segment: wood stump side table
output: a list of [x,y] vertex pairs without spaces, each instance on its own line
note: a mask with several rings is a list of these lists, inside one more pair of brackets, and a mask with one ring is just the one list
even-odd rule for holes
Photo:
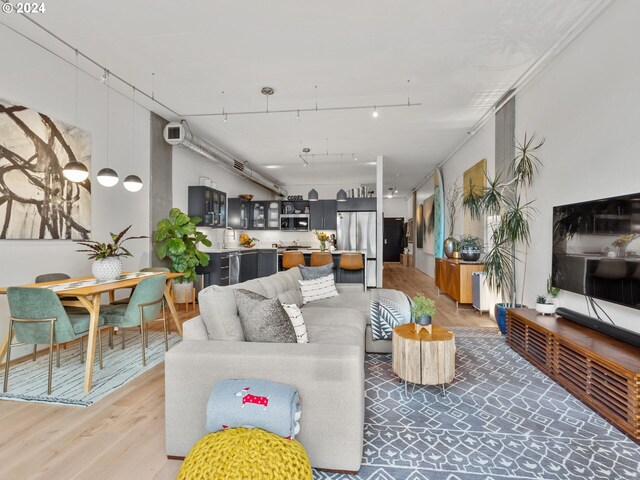
[[392,344],[392,362],[393,370],[405,383],[405,392],[408,382],[421,385],[440,385],[444,396],[444,385],[451,382],[455,375],[455,336],[452,331],[433,325],[431,334],[426,329],[416,333],[414,322],[397,326],[393,329]]

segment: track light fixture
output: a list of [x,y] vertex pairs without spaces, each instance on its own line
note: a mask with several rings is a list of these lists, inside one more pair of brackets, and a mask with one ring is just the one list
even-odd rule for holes
[[373,118],[377,118],[378,117],[378,113],[377,108],[374,104],[374,110],[373,108],[372,116]]

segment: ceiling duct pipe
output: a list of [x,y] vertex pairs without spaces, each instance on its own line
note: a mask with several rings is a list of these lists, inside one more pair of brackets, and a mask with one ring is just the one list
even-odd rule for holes
[[170,123],[164,128],[164,138],[170,145],[187,148],[195,152],[208,159],[212,160],[226,169],[251,181],[269,190],[279,196],[283,197],[287,197],[287,191],[281,186],[247,167],[246,162],[242,162],[223,150],[201,138],[194,135],[191,131],[186,121]]

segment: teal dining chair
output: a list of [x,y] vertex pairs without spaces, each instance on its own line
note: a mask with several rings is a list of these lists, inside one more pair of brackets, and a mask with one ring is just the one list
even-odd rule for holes
[[[53,346],[57,348],[57,366],[60,367],[60,344],[83,338],[89,333],[90,317],[88,313],[80,314],[67,312],[56,294],[47,288],[9,287],[7,293],[10,312],[8,339],[14,332],[16,343],[10,341],[7,348],[3,388],[4,393],[8,388],[8,383],[11,351],[12,347],[34,344],[34,361],[37,344],[49,344],[48,383],[47,394],[51,394],[52,382]],[[98,337],[99,358],[100,368],[102,368],[102,353],[101,330],[105,320],[101,315],[99,319]]]
[[125,329],[132,328],[138,328],[140,332],[142,363],[146,367],[146,357],[145,346],[148,346],[148,332],[147,323],[159,319],[160,315],[163,322],[164,333],[165,351],[168,351],[167,322],[164,304],[164,291],[167,279],[165,275],[156,275],[142,280],[136,286],[127,304],[114,304],[102,306],[101,313],[105,318],[105,327],[117,327],[122,330],[122,348],[125,349]]
[[[148,272],[165,273],[169,273],[171,269],[164,267],[146,267],[139,270],[141,272]],[[121,304],[127,304],[130,300],[131,296],[125,298],[109,302],[114,305]],[[135,287],[131,289],[131,295],[135,289]]]

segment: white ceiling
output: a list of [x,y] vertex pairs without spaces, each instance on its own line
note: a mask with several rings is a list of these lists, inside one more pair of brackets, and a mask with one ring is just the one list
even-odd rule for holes
[[[143,90],[152,92],[151,72],[155,72],[154,96],[180,114],[265,109],[265,97],[259,93],[262,86],[272,86],[277,92],[270,100],[270,109],[312,108],[317,101],[320,107],[401,103],[407,102],[407,78],[411,81],[411,100],[423,106],[382,110],[376,120],[368,110],[301,113],[300,121],[292,114],[230,116],[225,125],[220,117],[186,117],[194,131],[285,184],[374,183],[376,166],[370,165],[377,155],[385,155],[385,189],[396,182],[403,197],[463,140],[467,132],[541,55],[559,40],[597,0],[453,0],[279,1],[260,0],[179,2],[164,0],[89,2],[58,0],[46,3],[47,13],[33,18],[60,37]],[[4,16],[3,20],[71,59],[74,54],[19,16]],[[306,169],[298,156],[304,146],[317,153],[345,153],[345,156],[317,156]],[[166,111],[156,106],[157,113],[174,120]],[[266,170],[267,164],[281,167]]]

